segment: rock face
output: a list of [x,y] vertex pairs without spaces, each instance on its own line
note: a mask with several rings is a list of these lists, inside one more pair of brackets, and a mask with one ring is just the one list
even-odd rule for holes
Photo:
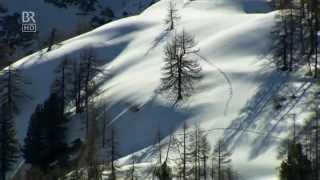
[[[56,34],[54,38],[55,43],[62,41],[93,29],[109,22],[125,17],[138,14],[151,5],[154,0],[99,0],[79,0],[68,1],[64,0],[35,0],[31,1],[11,0],[2,0],[0,3],[0,53],[2,56],[0,62],[0,68],[8,64],[8,61],[14,61],[22,57],[46,47],[50,45],[50,39],[52,39],[52,30],[56,29]],[[22,32],[22,11],[27,11],[34,12],[35,16],[37,32],[35,33],[26,33]]]
[[271,2],[268,2],[264,0],[244,0],[243,3],[245,12],[250,13],[267,13],[272,11],[272,7]]

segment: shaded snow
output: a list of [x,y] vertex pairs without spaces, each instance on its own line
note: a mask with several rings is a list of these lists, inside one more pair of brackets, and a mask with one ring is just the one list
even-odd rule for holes
[[[109,109],[110,117],[114,118],[113,125],[118,127],[121,145],[121,152],[123,156],[146,148],[154,142],[158,126],[166,137],[177,129],[183,121],[194,122],[200,122],[201,127],[207,130],[218,128],[233,128],[233,130],[221,130],[211,131],[208,138],[213,145],[220,137],[225,137],[233,151],[233,165],[246,180],[276,179],[276,167],[280,164],[276,158],[278,141],[267,133],[277,136],[285,134],[286,123],[275,127],[276,122],[269,119],[278,115],[270,116],[273,112],[271,98],[277,92],[287,77],[274,71],[269,65],[265,57],[268,53],[269,37],[274,21],[275,12],[255,14],[247,14],[242,1],[222,0],[217,1],[203,0],[188,2],[177,0],[177,7],[182,18],[178,26],[178,31],[184,29],[194,35],[200,49],[200,55],[205,58],[200,60],[203,70],[204,79],[197,86],[197,92],[183,109],[175,110],[166,103],[164,99],[154,94],[160,83],[161,69],[163,62],[163,47],[168,39],[175,32],[165,32],[163,22],[166,12],[168,1],[162,0],[149,8],[140,15],[113,22],[98,28],[90,32],[63,42],[61,46],[48,53],[41,55],[37,53],[22,59],[14,64],[22,69],[26,76],[32,80],[33,84],[27,90],[33,97],[33,101],[25,103],[17,121],[20,140],[22,140],[26,133],[29,118],[37,103],[41,103],[49,94],[49,87],[54,77],[53,71],[65,55],[79,59],[79,54],[84,48],[93,47],[100,59],[105,61],[103,66],[111,75],[111,79],[100,88],[105,92],[98,98],[112,105]],[[128,111],[128,103],[143,105],[140,111],[136,112]],[[224,76],[216,68],[223,70],[232,84],[232,89]],[[246,129],[262,133],[250,133],[242,129]],[[145,161],[150,156],[145,154]],[[72,131],[78,131],[71,127]]]

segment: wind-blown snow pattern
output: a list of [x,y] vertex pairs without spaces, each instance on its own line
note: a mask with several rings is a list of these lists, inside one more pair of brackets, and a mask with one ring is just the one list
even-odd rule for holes
[[[263,1],[258,1],[250,8],[250,1],[234,0],[199,0],[191,1],[175,0],[181,19],[177,26],[176,31],[184,30],[194,35],[199,49],[199,60],[202,66],[204,78],[196,87],[197,91],[182,109],[174,109],[155,93],[160,84],[161,72],[164,57],[163,48],[166,42],[175,32],[165,32],[164,19],[167,12],[168,0],[162,0],[145,10],[142,14],[112,22],[87,33],[63,42],[60,46],[47,53],[38,52],[22,59],[13,65],[22,69],[25,76],[32,80],[32,84],[26,89],[33,98],[33,102],[25,102],[17,122],[19,136],[22,141],[26,133],[29,118],[37,103],[41,103],[48,97],[50,90],[50,85],[54,77],[54,69],[66,55],[72,58],[79,58],[80,52],[89,47],[93,48],[99,58],[105,63],[103,67],[108,73],[110,77],[101,88],[103,92],[98,99],[106,101],[109,105],[108,114],[113,119],[112,124],[118,129],[121,143],[120,149],[123,156],[148,148],[154,141],[159,126],[165,137],[179,129],[184,121],[192,123],[199,122],[202,128],[208,130],[210,142],[214,145],[219,138],[225,138],[233,152],[233,167],[247,180],[274,180],[277,175],[276,168],[280,164],[276,158],[279,139],[274,137],[285,134],[282,126],[273,126],[277,121],[269,116],[272,109],[270,100],[273,94],[287,77],[274,71],[266,57],[269,51],[270,33],[275,21],[276,12],[255,13],[254,9],[257,5],[260,12],[261,8],[260,4],[267,8],[267,3]],[[140,107],[139,112],[134,112],[129,109],[132,104]]]

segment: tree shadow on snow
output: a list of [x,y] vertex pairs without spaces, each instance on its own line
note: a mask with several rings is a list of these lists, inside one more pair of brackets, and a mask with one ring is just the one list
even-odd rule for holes
[[[270,66],[265,66],[264,70],[255,73],[258,75],[256,80],[259,84],[256,94],[250,99],[240,113],[239,117],[233,120],[229,127],[231,130],[225,130],[224,136],[227,144],[229,144],[230,148],[234,149],[242,142],[249,137],[251,131],[258,132],[258,136],[253,140],[249,157],[250,159],[254,159],[271,147],[274,143],[278,143],[280,141],[276,136],[288,129],[286,125],[287,121],[285,121],[293,108],[299,103],[304,96],[304,94],[312,85],[307,81],[303,81],[293,92],[289,92],[289,75],[285,72],[278,72],[280,71],[270,69]],[[285,103],[282,109],[278,110],[274,110],[273,104],[274,98],[282,93],[293,94],[297,97]]]
[[[291,131],[293,122],[292,121],[293,110],[297,105],[299,103],[305,98],[306,94],[311,87],[312,87],[312,83],[305,81],[306,82],[301,82],[301,84],[295,89],[293,93],[296,97],[292,98],[288,102],[284,103],[283,107],[284,108],[279,111],[271,112],[268,114],[266,119],[264,119],[264,124],[263,128],[265,131],[264,135],[259,136],[255,139],[253,143],[255,144],[252,149],[251,151],[250,158],[254,158],[258,156],[259,154],[264,152],[274,143],[276,143],[283,140],[283,139],[284,138],[280,139],[276,137],[285,131]],[[288,92],[287,89],[286,92]]]
[[146,51],[145,56],[146,56],[154,49],[160,44],[165,41],[167,36],[167,35],[171,32],[166,30],[162,32],[156,37],[152,43],[152,46]]
[[[171,107],[165,106],[156,102],[151,100],[140,108],[139,111],[135,111],[129,110],[114,122],[112,124],[113,127],[115,127],[119,136],[120,152],[121,156],[125,156],[134,152],[138,151],[156,143],[157,141],[157,135],[160,130],[161,138],[162,139],[169,136],[187,119],[192,115],[188,112],[182,112],[178,111]],[[141,156],[146,156],[150,155],[147,151]],[[115,106],[112,107],[115,108]]]

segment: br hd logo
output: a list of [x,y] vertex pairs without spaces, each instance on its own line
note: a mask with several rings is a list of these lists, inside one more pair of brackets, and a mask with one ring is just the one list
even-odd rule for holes
[[22,32],[36,32],[37,30],[35,16],[35,12],[31,11],[23,11],[22,14]]

